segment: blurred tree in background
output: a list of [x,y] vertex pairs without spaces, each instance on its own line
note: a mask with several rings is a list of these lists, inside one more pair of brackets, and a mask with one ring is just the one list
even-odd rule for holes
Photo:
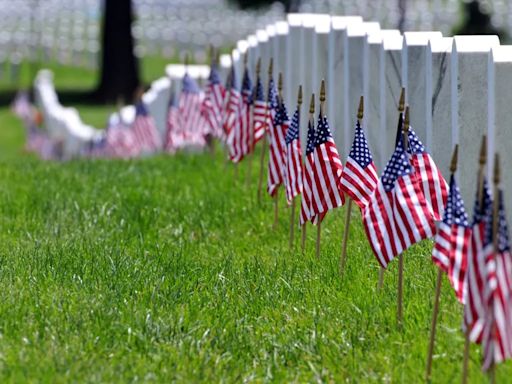
[[132,33],[133,10],[131,0],[105,0],[103,12],[102,45],[102,49],[100,71],[100,80],[94,96],[98,101],[113,102],[122,97],[125,102],[131,101],[136,90],[140,83],[139,72],[139,64],[137,58],[134,53],[134,39]]
[[265,7],[269,6],[273,3],[277,2],[283,4],[286,13],[294,12],[298,12],[302,1],[300,0],[228,0],[228,2],[237,6],[242,9],[256,9]]
[[509,40],[509,36],[505,30],[497,28],[491,21],[491,15],[484,11],[481,6],[480,1],[474,0],[473,1],[462,3],[462,23],[453,29],[453,35],[498,35],[502,43]]

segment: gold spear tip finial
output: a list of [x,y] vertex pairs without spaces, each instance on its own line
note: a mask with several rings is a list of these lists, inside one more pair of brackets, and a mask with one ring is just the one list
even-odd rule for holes
[[269,66],[268,68],[268,72],[269,76],[272,76],[273,70],[273,58],[270,58]]
[[500,182],[501,172],[500,167],[499,154],[497,153],[495,154],[494,173],[494,178],[493,180],[495,185],[498,185]]
[[402,87],[400,96],[398,110],[399,112],[403,112],[405,107],[405,89],[406,88]]
[[323,102],[325,101],[326,97],[325,85],[325,81],[323,78],[321,82],[320,93],[320,101]]
[[450,171],[453,175],[455,173],[457,169],[458,155],[458,144],[455,144],[455,146],[452,155],[450,167]]
[[298,92],[298,105],[300,106],[302,104],[303,100],[302,85],[299,85]]
[[409,107],[408,105],[405,109],[405,113],[404,124],[403,126],[404,132],[407,132],[409,128],[410,122],[409,111]]
[[359,120],[363,119],[364,109],[364,96],[360,96],[360,100],[358,109],[357,118]]
[[315,94],[313,93],[311,97],[309,113],[314,114],[315,110]]
[[484,165],[486,163],[487,159],[487,140],[486,135],[483,135],[480,149],[479,163],[480,165]]
[[279,72],[278,79],[278,92],[281,93],[283,88],[283,77],[282,72]]
[[258,58],[256,66],[256,74],[259,76],[261,69],[261,58],[262,57]]

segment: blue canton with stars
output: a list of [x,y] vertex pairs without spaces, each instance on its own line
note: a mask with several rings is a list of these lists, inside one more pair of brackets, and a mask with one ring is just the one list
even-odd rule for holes
[[182,86],[182,92],[187,93],[199,93],[200,89],[196,82],[187,74],[183,77]]
[[293,140],[298,140],[299,138],[299,132],[300,116],[299,109],[297,108],[292,118],[292,120],[286,134],[285,141],[287,145],[292,143]]
[[[498,206],[497,245],[497,252],[504,252],[510,250],[508,230],[508,227],[504,205],[503,196],[503,192],[500,190],[498,194]],[[488,245],[492,243],[492,227],[493,215],[491,214],[486,221],[485,226],[485,231],[484,246]]]
[[390,191],[392,190],[397,179],[412,173],[412,167],[410,164],[408,156],[404,150],[402,141],[400,140],[391,158],[388,162],[381,177],[381,180],[386,191]]
[[269,83],[268,98],[269,108],[272,109],[276,110],[277,109],[279,105],[277,96],[277,92],[274,81],[271,77]]
[[308,123],[307,141],[306,150],[306,155],[308,155],[314,152],[315,145],[316,133],[314,126],[314,124],[311,119]]
[[209,80],[211,84],[220,84],[220,76],[218,70],[216,66],[212,66],[210,71]]
[[328,141],[328,139],[332,137],[329,127],[329,124],[326,116],[323,116],[319,115],[318,122],[318,126],[316,135],[315,146],[317,147],[324,143]]
[[459,226],[469,227],[469,223],[468,216],[465,210],[464,203],[461,196],[460,191],[458,187],[453,174],[452,173],[450,181],[450,188],[445,210],[443,220],[443,222],[449,225],[455,224]]
[[148,116],[148,112],[146,107],[142,101],[139,101],[136,105],[136,116]]
[[473,212],[473,225],[477,224],[483,221],[488,217],[489,217],[492,209],[492,199],[491,194],[488,183],[486,178],[484,176],[483,185],[483,200],[482,209],[480,202],[478,198],[478,190],[476,194]]
[[410,126],[408,132],[408,153],[412,155],[413,154],[421,154],[425,152],[425,148],[421,141],[419,139],[417,135]]
[[256,82],[255,99],[258,101],[264,101],[264,93],[262,83],[260,78],[258,77]]
[[354,141],[353,142],[349,156],[357,162],[359,166],[363,168],[367,167],[372,161],[372,156],[370,152],[367,140],[361,127],[359,121],[358,121],[356,125]]
[[252,104],[253,100],[252,89],[252,82],[248,71],[246,69],[244,72],[242,87],[242,93],[244,97],[244,101],[248,104]]

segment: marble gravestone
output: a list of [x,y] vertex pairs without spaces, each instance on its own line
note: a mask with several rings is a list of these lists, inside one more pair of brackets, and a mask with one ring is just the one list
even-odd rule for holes
[[349,107],[345,107],[346,99],[344,95],[344,85],[346,81],[345,74],[346,57],[345,56],[346,32],[348,25],[361,24],[364,20],[358,16],[333,16],[331,19],[331,31],[329,35],[329,60],[328,77],[332,96],[327,101],[327,108],[329,115],[329,119],[333,132],[334,139],[340,149],[344,139],[344,111]]
[[264,30],[257,30],[256,35],[258,41],[258,45],[259,53],[261,60],[261,68],[260,77],[264,87],[265,99],[266,101],[266,92],[268,80],[268,69],[270,58],[271,53],[270,52],[270,46],[268,40],[268,33]]
[[[266,30],[268,37],[268,51],[270,56],[273,60],[273,71],[272,75],[275,81],[277,87],[277,81],[278,71],[277,69],[279,65],[278,60],[278,48],[276,34],[276,30],[274,25],[267,25]],[[268,74],[268,67],[267,72]]]
[[457,174],[462,196],[465,202],[470,203],[474,197],[475,193],[477,178],[476,172],[478,163],[481,136],[487,133],[488,117],[488,56],[491,48],[499,46],[499,40],[497,36],[471,36],[455,36],[452,46],[451,61],[451,75],[452,145],[459,143],[459,158],[464,160],[459,165]]
[[[287,84],[284,95],[287,105],[293,105],[296,97],[292,91],[294,89],[301,85],[304,72],[304,64],[302,58],[304,54],[303,32],[302,25],[302,14],[288,14],[287,18],[288,26],[288,41],[285,47],[287,57],[290,64],[286,71],[287,73],[285,84]],[[307,125],[305,121],[301,119],[301,125],[300,129],[302,141],[305,136],[305,132],[307,129]],[[308,97],[303,97],[303,105],[308,105]],[[305,144],[303,146],[305,149]]]
[[[247,55],[247,60],[249,60],[248,52],[249,44],[247,40],[240,40],[237,42],[237,46],[236,51],[238,52],[239,56],[239,62],[236,64],[238,65],[236,71],[240,81],[242,81],[244,72],[245,70],[245,58]],[[249,62],[247,62],[248,71],[249,69]],[[240,83],[239,85],[241,89],[242,84]]]
[[[302,26],[304,41],[304,55],[302,58],[304,69],[302,80],[303,90],[303,95],[305,107],[301,109],[301,119],[307,128],[307,124],[309,113],[309,106],[312,93],[315,93],[315,125],[316,123],[316,116],[318,112],[318,103],[319,89],[313,89],[313,75],[317,70],[313,52],[313,43],[315,32],[315,27],[316,15],[312,14],[303,14]],[[301,131],[301,142],[306,142],[306,134],[307,129]],[[305,151],[305,147],[304,145],[303,151]],[[292,89],[294,86],[292,83]]]
[[385,148],[385,144],[381,139],[381,120],[385,120],[385,116],[381,116],[381,98],[384,94],[383,89],[385,83],[384,74],[384,60],[383,39],[388,38],[401,38],[399,30],[382,30],[370,34],[367,39],[368,45],[368,56],[370,64],[368,75],[369,82],[368,97],[365,101],[364,106],[364,112],[366,125],[363,125],[376,166],[378,170],[382,170],[385,165],[384,160],[386,152]]
[[403,85],[405,88],[405,100],[410,109],[410,124],[417,134],[419,138],[426,146],[428,151],[432,148],[427,141],[426,126],[426,91],[425,60],[428,43],[430,40],[434,40],[442,38],[441,32],[405,32],[404,35],[402,53],[402,73]]
[[234,67],[235,73],[235,83],[238,90],[242,89],[241,88],[241,85],[243,73],[243,60],[242,62],[240,51],[237,49],[233,49],[231,54],[232,60],[232,66]]
[[394,151],[398,119],[398,111],[399,101],[402,85],[402,77],[401,64],[403,36],[384,36],[382,46],[382,59],[381,63],[383,75],[381,79],[380,114],[381,118],[380,123],[380,149],[375,147],[378,157],[378,164],[384,167]]
[[[494,152],[498,153],[500,157],[501,169],[501,184],[504,191],[504,195],[505,201],[510,201],[512,184],[512,172],[510,172],[509,165],[512,164],[512,151],[510,151],[511,135],[512,109],[510,103],[510,93],[512,89],[512,45],[494,47],[489,54],[488,69],[489,73],[488,92],[488,107],[489,111],[488,120],[488,159],[493,161],[488,161],[488,175],[493,175],[494,157]],[[512,204],[505,204],[508,218],[512,217]]]
[[255,35],[249,35],[247,39],[249,45],[248,52],[248,65],[250,69],[251,76],[255,76],[255,71],[257,60],[259,56],[258,45],[258,41]]
[[451,74],[450,69],[451,51],[453,42],[453,38],[444,37],[429,41],[427,49],[425,68],[427,92],[426,97],[426,143],[432,156],[435,160],[441,172],[446,178],[449,174],[449,169],[453,147],[451,131]]
[[226,54],[221,54],[219,60],[219,74],[221,81],[225,86],[226,84],[227,78],[231,68],[232,60],[230,55]]
[[283,98],[285,101],[285,105],[287,105],[289,110],[293,103],[291,99],[291,93],[296,92],[290,88],[292,87],[291,83],[289,59],[287,56],[287,50],[286,48],[289,43],[288,39],[288,35],[289,31],[288,23],[282,21],[275,23],[276,35],[276,44],[278,48],[276,56],[276,74],[283,73]]
[[364,96],[367,101],[368,97],[368,88],[369,84],[368,73],[368,69],[370,64],[368,58],[368,52],[367,35],[380,30],[379,24],[374,22],[365,22],[358,24],[352,24],[348,26],[345,48],[345,55],[347,62],[345,68],[345,78],[349,80],[344,83],[344,96],[347,101],[345,104],[344,119],[344,132],[342,145],[337,148],[344,156],[349,152],[353,136],[355,122],[360,96]]
[[[331,21],[329,15],[316,15],[315,30],[313,42],[312,57],[313,55],[313,68],[314,68],[312,80],[312,90],[320,96],[319,93],[322,79],[325,80],[326,90],[326,100],[330,100],[332,97],[332,92],[334,85],[329,77],[329,59],[331,54],[329,51],[329,37],[331,29]],[[327,102],[325,106],[327,116],[330,117],[331,112],[327,108]],[[330,123],[331,130],[335,129]]]

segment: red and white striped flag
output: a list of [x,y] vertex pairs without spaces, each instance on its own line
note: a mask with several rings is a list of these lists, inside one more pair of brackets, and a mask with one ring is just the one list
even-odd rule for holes
[[438,221],[442,220],[444,207],[446,203],[448,192],[448,185],[435,163],[411,127],[409,127],[408,136],[409,145],[408,152],[411,156],[411,163],[421,180],[421,186],[427,205],[435,220]]
[[256,83],[254,104],[253,108],[254,108],[253,130],[254,136],[254,145],[263,138],[266,133],[267,127],[267,123],[266,121],[268,105],[264,98],[264,92],[261,80],[258,76]]
[[[485,293],[485,320],[482,338],[482,345],[484,354],[483,369],[487,370],[494,365],[512,357],[512,256],[510,251],[509,237],[502,192],[500,189],[498,199],[494,204],[499,204],[497,212],[498,217],[497,234],[497,240],[494,245],[492,224],[486,227],[484,242],[484,255],[486,267]],[[487,223],[493,223],[491,218]]]
[[482,197],[482,202],[478,197],[479,194],[477,190],[474,208],[474,214],[470,247],[467,259],[466,286],[467,284],[464,312],[464,331],[468,333],[470,340],[477,343],[481,343],[485,320],[485,307],[484,288],[486,277],[486,268],[484,253],[484,243],[485,231],[488,225],[492,225],[487,221],[491,220],[493,203],[487,182],[484,178]]
[[238,116],[238,120],[231,131],[227,141],[230,143],[230,160],[235,163],[240,162],[244,157],[250,153],[252,145],[251,146],[252,112],[252,83],[247,68],[244,72],[242,87],[241,98],[239,105]]
[[224,117],[223,128],[229,153],[230,159],[236,158],[235,135],[239,128],[242,99],[240,91],[239,91],[234,67],[231,67],[230,84],[227,92],[227,100]]
[[132,129],[136,144],[139,150],[138,152],[154,152],[159,150],[162,146],[161,138],[152,116],[148,112],[142,101],[139,101],[136,106],[136,112],[135,119],[132,126]]
[[403,147],[403,141],[400,140],[380,179],[367,207],[363,211],[363,222],[366,234],[376,258],[383,268],[387,267],[388,263],[396,256],[400,254],[412,245],[424,239],[432,237],[435,232],[434,220],[425,200],[419,183],[416,179],[416,173],[410,163],[409,158]]
[[217,138],[222,138],[222,117],[224,105],[225,89],[221,83],[219,73],[216,65],[212,63],[211,67],[202,107],[204,119],[207,127],[208,133]]
[[273,197],[276,193],[278,187],[284,183],[285,173],[285,151],[286,145],[285,138],[289,123],[289,119],[284,102],[278,103],[277,93],[273,79],[270,79],[269,86],[267,123],[270,141],[269,150],[267,189],[268,194]]
[[315,222],[315,216],[312,212],[311,204],[312,204],[314,159],[315,140],[316,136],[314,127],[314,123],[311,118],[308,122],[308,127],[306,147],[306,155],[303,172],[303,191],[301,197],[300,225],[304,225],[308,221]]
[[458,299],[463,304],[466,296],[466,275],[468,254],[471,242],[471,228],[461,195],[453,174],[450,180],[450,187],[446,205],[444,211],[443,219],[440,223],[434,241],[434,246],[432,254],[432,260],[440,269],[446,273]]
[[167,118],[165,141],[164,147],[165,151],[170,153],[174,153],[178,150],[184,146],[184,140],[182,128],[183,126],[179,109],[176,96],[173,92],[170,96]]
[[300,128],[300,112],[298,106],[292,118],[291,123],[286,133],[285,142],[286,142],[285,161],[285,178],[286,196],[288,204],[290,204],[294,198],[302,193],[303,187],[303,174],[302,151],[301,149],[299,132]]
[[182,88],[179,103],[179,109],[182,127],[181,130],[183,132],[184,140],[184,146],[198,146],[202,147],[206,144],[205,137],[205,121],[202,112],[202,108],[203,94],[200,90],[198,84],[187,74],[183,77],[182,84]]
[[362,209],[367,206],[371,196],[377,185],[378,177],[375,165],[363,130],[358,120],[356,126],[354,140],[341,177],[341,183],[343,191]]
[[337,148],[330,131],[327,117],[319,115],[318,126],[316,131],[315,140],[314,157],[312,177],[311,212],[317,218],[316,222],[321,222],[327,211],[344,205],[345,199],[341,185],[341,177],[343,170],[343,166],[338,153]]

